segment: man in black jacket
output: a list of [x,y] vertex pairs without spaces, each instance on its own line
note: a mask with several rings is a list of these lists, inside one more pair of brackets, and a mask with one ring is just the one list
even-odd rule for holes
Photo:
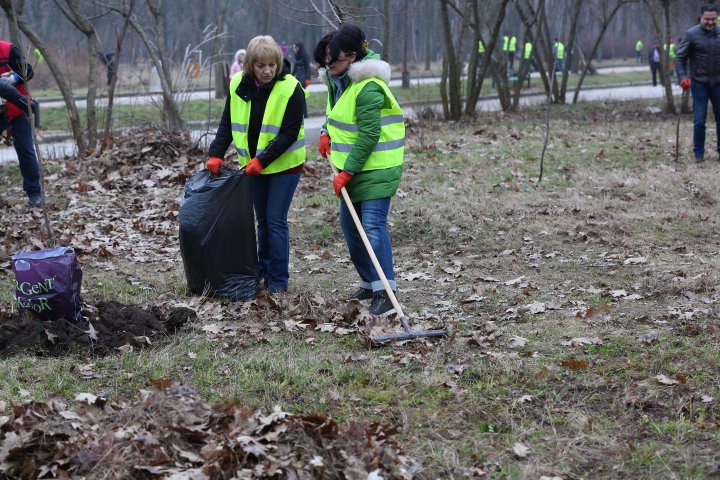
[[[704,159],[706,128],[708,101],[712,103],[716,124],[716,149],[720,154],[720,61],[720,30],[717,26],[718,8],[715,4],[706,4],[701,7],[700,23],[688,30],[681,40],[677,51],[676,68],[680,85],[684,91],[690,89],[693,99],[694,123],[693,134],[694,156],[696,163],[702,163]],[[690,63],[690,71],[688,71],[688,59]]]

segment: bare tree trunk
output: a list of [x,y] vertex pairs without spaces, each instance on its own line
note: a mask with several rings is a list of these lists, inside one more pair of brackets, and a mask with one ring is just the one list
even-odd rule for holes
[[146,29],[142,26],[134,15],[114,6],[108,6],[111,10],[123,16],[129,24],[141,38],[156,69],[160,81],[162,100],[162,116],[167,128],[171,130],[185,130],[185,125],[180,113],[178,106],[173,97],[173,89],[171,63],[165,44],[164,30],[162,26],[162,0],[157,0],[155,4],[150,0],[146,0],[154,22],[155,40],[151,39]]
[[625,5],[635,0],[628,1],[618,0],[618,3],[616,4],[608,15],[606,10],[607,4],[603,1],[603,21],[600,30],[588,59],[585,63],[584,67],[581,73],[574,92],[572,103],[576,104],[578,100],[580,91],[585,78],[591,67],[591,63],[597,54],[601,42],[610,24],[618,11]]
[[[652,21],[655,32],[656,38],[661,39],[667,39],[669,35],[667,33],[669,26],[669,8],[672,0],[644,0],[647,12]],[[663,85],[665,88],[665,104],[663,109],[665,113],[675,114],[676,110],[672,93],[672,88],[667,73],[666,64],[667,66],[667,52],[664,48],[660,48],[660,73]],[[665,19],[665,28],[663,28],[657,15],[658,1],[663,11]]]
[[558,97],[558,103],[565,103],[568,78],[574,54],[574,46],[576,42],[576,36],[578,20],[581,9],[582,8],[583,0],[575,0],[573,7],[572,15],[571,19],[570,32],[565,50],[565,61],[563,66],[562,79]]
[[123,15],[124,19],[123,25],[120,33],[116,39],[116,45],[113,59],[115,63],[114,67],[116,74],[111,77],[111,82],[108,93],[108,101],[105,115],[103,133],[103,138],[107,138],[111,134],[113,115],[114,98],[117,82],[119,68],[119,64],[125,37],[129,26],[129,17],[132,13],[135,4],[135,0],[130,0],[126,15]]
[[[484,80],[490,66],[493,62],[493,56],[496,51],[497,42],[499,37],[501,27],[506,15],[508,0],[502,0],[499,6],[495,22],[487,43],[482,37],[480,30],[480,20],[478,0],[475,0],[472,5],[474,30],[473,43],[468,70],[468,79],[467,98],[465,108],[465,116],[472,117],[476,115],[477,105]],[[478,53],[477,48],[481,40],[486,46],[482,61],[479,66],[479,73],[477,68],[478,60]]]
[[[536,63],[541,80],[543,84],[546,95],[551,95],[551,78],[548,73],[552,71],[552,66],[550,40],[545,13],[545,0],[540,0],[537,9],[534,8],[529,0],[525,0],[524,8],[517,8],[519,16],[526,27],[532,25],[532,18],[538,18],[536,34],[533,38],[534,42],[532,55]],[[551,65],[549,70],[546,70],[547,63]]]
[[[71,126],[74,141],[79,152],[85,151],[87,147],[86,138],[85,140],[82,124],[71,88],[62,70],[61,62],[55,57],[54,52],[49,50],[47,46],[30,26],[19,15],[17,18],[18,27],[36,48],[40,50],[56,82],[67,108]],[[11,18],[12,4],[13,0],[0,0],[0,6],[6,14],[7,18]]]
[[444,69],[447,68],[449,98],[449,114],[445,118],[449,120],[456,120],[460,119],[462,112],[461,85],[460,76],[461,72],[457,61],[455,48],[453,41],[449,13],[449,0],[440,0],[440,8],[443,38],[444,62]]
[[222,50],[224,46],[224,39],[226,31],[226,25],[225,20],[229,4],[229,0],[224,0],[221,10],[217,19],[219,35],[213,40],[213,54],[215,58],[215,98],[220,99],[225,98],[228,93],[229,82],[228,75],[227,66],[218,55]]
[[[512,109],[517,109],[519,105],[520,93],[526,77],[529,83],[530,67],[533,59],[525,59],[525,42],[531,41],[533,48],[531,55],[535,56],[539,46],[535,39],[541,39],[541,24],[540,20],[541,14],[544,10],[544,0],[540,0],[539,6],[533,15],[532,19],[526,15],[520,3],[516,3],[516,8],[524,24],[524,42],[520,45],[522,56],[520,67],[518,74],[518,80],[513,93],[512,102]],[[534,24],[537,32],[533,35],[532,31]],[[542,62],[535,62],[539,65]]]
[[391,42],[391,0],[384,0],[383,9],[383,49],[381,58],[387,62],[389,55],[389,50]]
[[86,36],[88,51],[88,86],[86,100],[87,134],[88,144],[89,149],[94,149],[97,141],[97,112],[96,105],[97,87],[98,41],[97,32],[87,16],[83,12],[76,0],[65,0],[68,10],[58,0],[53,0],[58,8],[63,14],[73,25],[77,29]]

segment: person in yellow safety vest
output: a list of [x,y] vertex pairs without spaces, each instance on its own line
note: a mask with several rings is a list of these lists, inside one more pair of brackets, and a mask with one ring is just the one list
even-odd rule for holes
[[663,45],[664,50],[668,52],[668,74],[671,78],[674,74],[675,70],[676,46],[673,40],[673,37],[670,37],[669,42],[669,48],[667,43]]
[[514,63],[517,50],[517,39],[514,35],[510,37],[508,47],[508,59],[511,71],[514,71]]
[[306,158],[303,112],[307,93],[297,79],[289,74],[289,63],[284,63],[280,47],[271,36],[256,36],[249,42],[242,70],[234,75],[230,82],[229,93],[215,139],[210,146],[207,167],[214,175],[222,174],[221,168],[227,147],[234,141],[238,162],[250,179],[257,226],[259,275],[270,295],[288,290],[290,241],[287,217],[290,205],[300,178]]
[[479,39],[478,46],[478,65],[482,62],[484,57],[485,51],[485,46],[483,41]]
[[636,43],[635,48],[635,53],[636,63],[643,63],[644,61],[642,53],[644,46],[643,42],[639,39]]
[[[345,23],[339,29],[324,36],[314,48],[314,58],[318,66],[326,69],[322,75],[328,85],[327,118],[318,143],[318,151],[324,158],[331,154],[331,161],[340,172],[333,179],[334,193],[340,196],[344,187],[349,196],[374,253],[391,289],[396,290],[397,286],[394,275],[392,249],[387,227],[391,198],[396,192],[402,175],[405,139],[405,130],[403,113],[388,86],[391,74],[390,65],[369,49],[364,32],[357,26]],[[369,313],[373,315],[388,315],[395,310],[366,248],[346,202],[340,201],[340,223],[351,258],[360,279],[359,287],[349,298],[360,300],[370,300]]]
[[523,49],[523,65],[521,65],[521,69],[525,69],[527,77],[527,86],[530,87],[530,72],[534,69],[538,69],[532,54],[533,46],[530,41],[525,41]]
[[563,65],[564,58],[565,48],[564,44],[560,41],[558,37],[555,37],[554,44],[552,50],[553,56],[555,59],[555,72],[561,72],[564,70]]

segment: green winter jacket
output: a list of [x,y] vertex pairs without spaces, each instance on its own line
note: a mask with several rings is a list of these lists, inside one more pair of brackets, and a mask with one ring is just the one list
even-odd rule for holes
[[[359,133],[358,139],[345,162],[345,170],[354,173],[353,178],[346,187],[352,201],[356,202],[391,197],[396,193],[402,173],[402,165],[379,170],[361,171],[365,162],[375,147],[380,137],[380,116],[382,108],[391,108],[391,99],[387,97],[380,86],[373,82],[369,82],[360,93],[357,98],[357,121]],[[378,77],[388,84],[390,79],[390,67],[388,63],[380,60],[380,56],[369,49],[366,56],[363,60],[351,64],[348,73],[351,82],[358,82],[369,77]],[[335,95],[337,91],[337,86],[329,77],[329,72],[326,71],[326,82],[328,86],[328,99],[331,109],[335,104]],[[326,123],[322,129],[327,130]]]

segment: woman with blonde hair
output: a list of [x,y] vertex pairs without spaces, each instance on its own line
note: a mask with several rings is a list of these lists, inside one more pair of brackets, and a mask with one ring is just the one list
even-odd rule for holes
[[239,164],[251,178],[252,193],[257,225],[259,273],[269,294],[284,292],[288,289],[290,243],[287,217],[292,199],[300,178],[306,156],[304,137],[303,108],[307,93],[287,69],[283,69],[283,60],[280,48],[271,36],[256,36],[248,44],[243,71],[232,78],[224,111],[214,140],[210,146],[207,167],[213,174],[219,175],[226,149],[234,142]]

